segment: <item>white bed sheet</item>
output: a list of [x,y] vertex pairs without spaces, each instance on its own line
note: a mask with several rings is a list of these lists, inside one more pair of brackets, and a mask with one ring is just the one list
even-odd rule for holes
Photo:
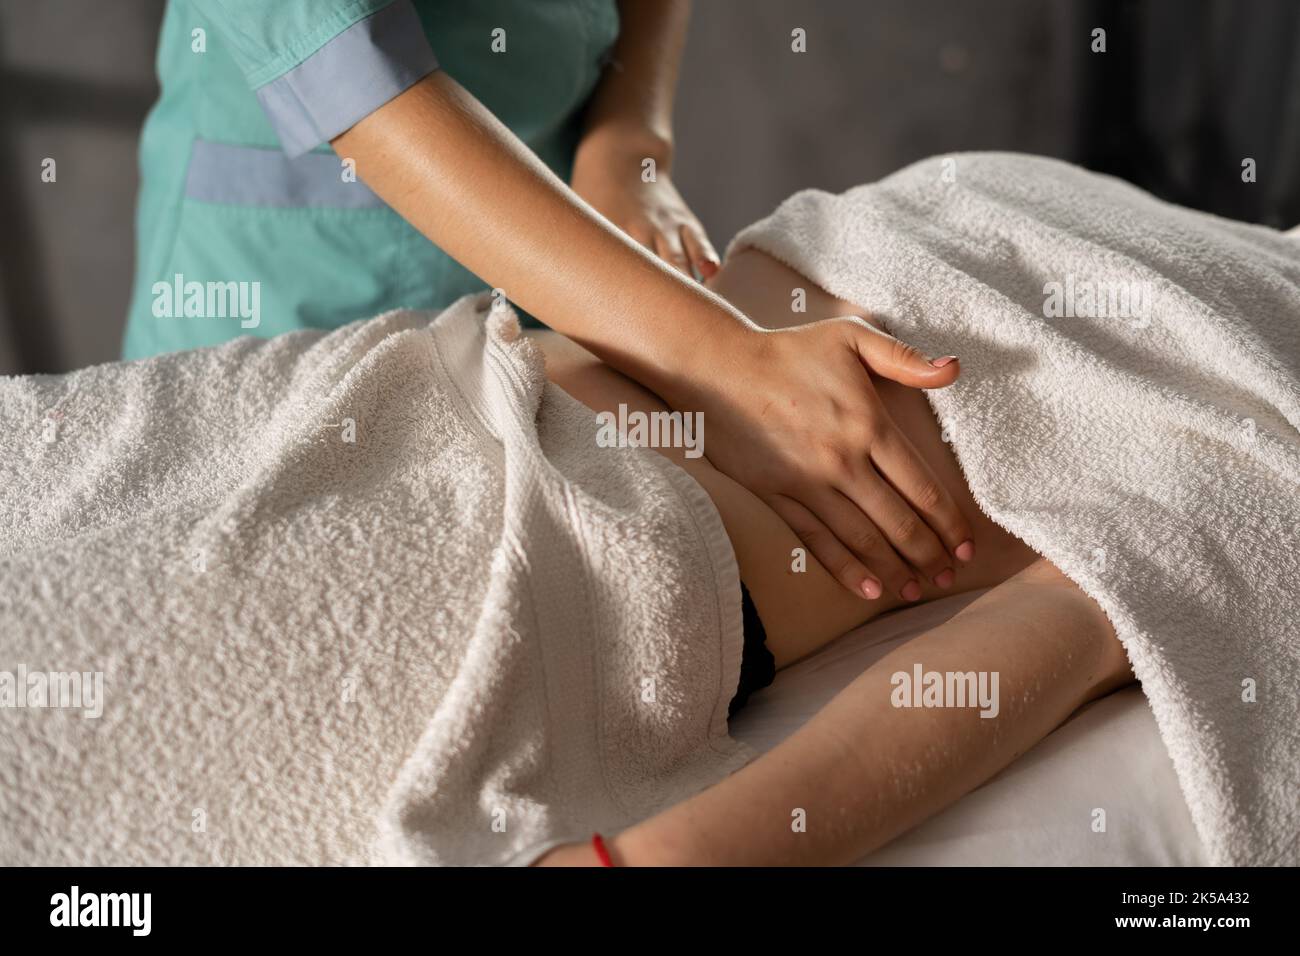
[[[940,814],[858,863],[862,865],[1206,865],[1206,855],[1193,825],[1171,763],[1141,689],[1134,686],[1091,704],[1006,770]],[[756,694],[731,724],[732,735],[763,753],[785,739],[874,661],[906,641],[954,615],[978,595],[970,593],[891,613],[850,632],[812,657],[780,673],[772,686]],[[1094,810],[1105,810],[1105,832],[1093,832]]]

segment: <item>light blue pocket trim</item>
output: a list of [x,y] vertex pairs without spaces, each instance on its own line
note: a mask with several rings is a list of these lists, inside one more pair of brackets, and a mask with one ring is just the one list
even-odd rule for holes
[[212,203],[282,208],[326,208],[367,209],[384,207],[385,203],[361,181],[344,181],[342,161],[332,153],[310,153],[290,160],[281,150],[231,145],[196,139],[192,147],[185,190],[185,198]]
[[255,91],[288,156],[297,157],[329,141],[439,67],[411,0],[397,0],[342,32],[293,69]]

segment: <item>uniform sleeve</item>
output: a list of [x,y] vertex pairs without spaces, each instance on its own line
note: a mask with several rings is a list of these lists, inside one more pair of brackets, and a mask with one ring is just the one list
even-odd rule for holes
[[411,0],[191,0],[196,11],[208,20],[225,42],[271,122],[286,154],[297,157],[338,135],[436,69],[438,65]]

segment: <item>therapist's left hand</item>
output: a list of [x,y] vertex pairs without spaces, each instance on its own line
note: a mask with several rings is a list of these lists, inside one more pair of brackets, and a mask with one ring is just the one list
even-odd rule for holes
[[[583,142],[575,157],[571,185],[574,191],[606,218],[659,257],[688,276],[712,277],[720,267],[720,260],[697,217],[693,214],[672,182],[667,163],[630,144],[587,141]],[[655,162],[652,170],[647,165],[647,160]]]

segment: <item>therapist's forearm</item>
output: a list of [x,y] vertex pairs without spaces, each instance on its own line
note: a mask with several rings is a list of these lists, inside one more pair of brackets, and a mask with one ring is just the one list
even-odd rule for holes
[[585,346],[609,364],[669,397],[683,370],[723,358],[729,345],[755,327],[732,307],[628,238],[582,201],[481,104],[441,70],[424,79],[332,141],[339,155],[355,160],[358,174],[376,193],[445,252],[547,324]]
[[[475,274],[624,374],[650,388],[675,409],[705,415],[710,423],[709,461],[776,509],[818,559],[852,592],[872,600],[888,587],[906,599],[917,587],[906,561],[922,567],[931,580],[952,567],[952,553],[973,553],[967,522],[887,416],[867,369],[916,387],[943,387],[957,378],[958,362],[935,363],[857,318],[831,318],[783,331],[763,331],[731,306],[613,225],[559,179],[479,102],[443,72],[435,72],[370,114],[332,142],[339,154],[354,161],[359,176],[412,225]],[[897,496],[914,509],[915,520],[899,521]]]
[[679,68],[690,15],[690,0],[619,0],[620,32],[609,64],[585,114],[585,134],[579,150],[617,148],[654,158],[659,167],[666,171],[671,165],[673,150],[672,116]]

